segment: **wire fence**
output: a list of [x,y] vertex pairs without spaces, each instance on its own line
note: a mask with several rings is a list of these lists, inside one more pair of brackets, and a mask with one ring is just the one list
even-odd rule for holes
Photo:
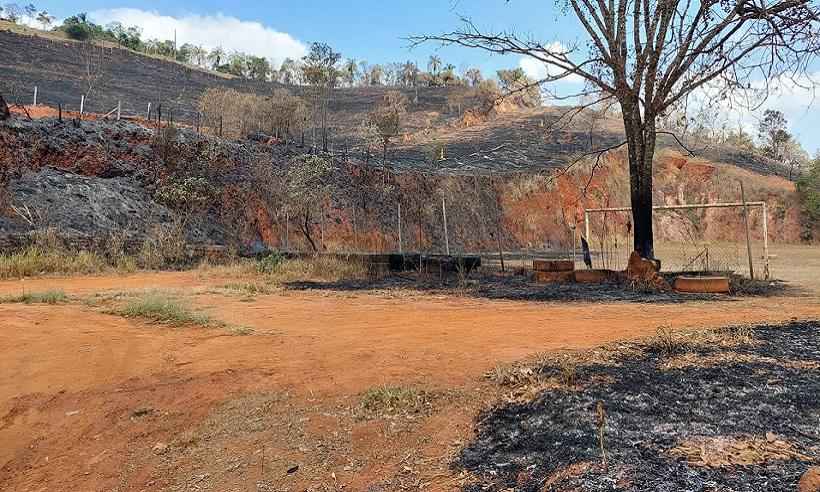
[[[392,179],[397,190],[367,204],[370,189],[357,190],[362,203],[348,202],[316,204],[311,218],[279,212],[263,227],[268,229],[258,242],[286,250],[312,250],[359,253],[412,252],[448,255],[480,255],[500,265],[502,258],[513,268],[528,267],[534,258],[572,259],[578,268],[585,268],[581,246],[583,237],[589,244],[593,268],[624,270],[632,249],[631,226],[628,208],[590,214],[586,230],[582,222],[583,210],[576,203],[569,212],[559,205],[527,202],[525,196],[519,200],[504,200],[499,188],[517,175],[470,175],[446,178],[429,171],[403,174],[424,179]],[[750,238],[747,245],[745,233],[746,213],[741,205],[717,209],[695,208],[656,210],[654,221],[656,255],[667,271],[730,271],[768,275],[765,208],[757,204],[748,211]],[[118,100],[116,106],[99,116],[115,119],[132,118],[173,122],[176,106],[146,104],[143,112]],[[346,160],[363,149],[346,147],[331,154],[331,158]],[[373,178],[389,186],[391,169],[384,167]],[[189,125],[201,131],[198,112],[177,112],[194,116]],[[41,101],[42,93],[35,85],[31,94],[33,105]],[[81,114],[86,111],[84,96],[79,96],[77,108]]]

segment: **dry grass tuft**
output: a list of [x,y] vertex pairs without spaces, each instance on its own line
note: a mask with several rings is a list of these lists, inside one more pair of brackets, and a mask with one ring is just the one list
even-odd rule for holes
[[5,303],[43,304],[49,304],[54,305],[66,302],[68,298],[63,290],[49,290],[42,292],[31,292],[15,295],[0,297],[0,304]]
[[431,411],[434,398],[433,394],[425,390],[406,386],[379,386],[368,390],[362,395],[360,406],[366,415],[402,415],[425,414]]
[[236,293],[247,296],[266,295],[275,292],[268,285],[258,282],[232,282],[223,285],[220,289],[227,291]]
[[163,324],[175,326],[189,325],[208,326],[225,326],[221,323],[213,321],[210,317],[202,313],[193,312],[169,296],[158,292],[151,292],[131,300],[124,306],[109,312],[128,318],[140,318],[152,323]]
[[221,264],[214,264],[205,260],[196,267],[196,272],[199,277],[204,279],[213,278],[244,278],[257,276],[257,272],[256,261],[238,259],[232,262]]
[[810,462],[814,459],[798,452],[793,444],[783,440],[771,433],[767,433],[765,437],[735,437],[729,436],[707,437],[696,437],[687,440],[669,451],[670,456],[687,461],[689,465],[698,467],[719,468],[742,466],[763,465],[771,462],[796,460]]
[[50,274],[70,275],[79,274],[91,274],[103,272],[109,268],[107,262],[100,255],[85,251],[75,252],[69,252],[58,249],[45,249],[35,245],[15,253],[0,254],[0,279],[19,278]]
[[368,278],[367,268],[359,262],[342,260],[337,258],[326,256],[317,256],[315,257],[281,261],[277,266],[266,273],[266,278],[273,284],[284,284],[301,281],[339,282],[350,280],[362,280]]

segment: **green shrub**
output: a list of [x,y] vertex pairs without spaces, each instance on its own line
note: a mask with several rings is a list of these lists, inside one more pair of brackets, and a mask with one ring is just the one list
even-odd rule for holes
[[820,223],[820,157],[813,159],[810,169],[797,180],[797,187],[798,195],[801,203],[804,220],[804,239],[809,240],[813,239],[813,231]]
[[257,261],[257,269],[259,273],[266,274],[271,274],[277,271],[285,260],[284,256],[275,251],[261,258]]

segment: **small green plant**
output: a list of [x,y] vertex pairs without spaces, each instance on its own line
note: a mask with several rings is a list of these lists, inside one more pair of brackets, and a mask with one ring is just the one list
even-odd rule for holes
[[129,318],[141,318],[153,323],[164,324],[176,326],[187,325],[212,326],[222,324],[214,321],[205,314],[194,312],[168,296],[160,293],[149,293],[141,297],[131,300],[123,307],[112,311],[112,313]]
[[67,301],[67,297],[64,291],[60,290],[50,290],[42,292],[32,292],[9,296],[0,297],[0,303],[13,303],[36,304],[49,304],[53,305],[65,302]]
[[275,251],[261,258],[257,262],[257,271],[262,274],[271,274],[276,272],[285,260],[284,256],[280,253]]

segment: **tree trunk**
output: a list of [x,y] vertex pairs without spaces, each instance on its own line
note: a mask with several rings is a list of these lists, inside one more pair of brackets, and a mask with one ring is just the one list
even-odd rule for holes
[[0,96],[0,121],[2,121],[6,120],[10,118],[10,111],[5,100],[2,95],[1,93]]
[[630,189],[633,224],[633,247],[643,258],[654,259],[653,210],[653,160],[656,142],[655,117],[649,117],[649,121],[641,122],[639,106],[635,105],[631,110],[624,109],[624,122],[627,141],[630,178]]
[[311,232],[311,216],[308,210],[304,215],[304,221],[300,224],[303,234],[309,243],[314,253],[318,253],[318,249],[312,237]]

